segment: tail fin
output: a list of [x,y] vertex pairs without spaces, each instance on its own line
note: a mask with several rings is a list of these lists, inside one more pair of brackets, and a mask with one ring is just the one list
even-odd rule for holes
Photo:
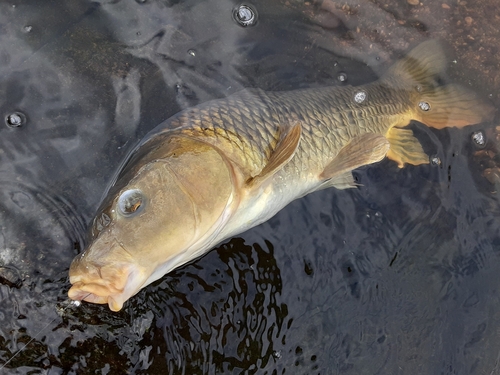
[[475,93],[460,86],[455,84],[451,84],[439,87],[431,91],[423,93],[421,103],[427,103],[431,108],[426,111],[420,109],[421,118],[419,120],[428,126],[440,129],[447,127],[462,127],[487,121],[491,121],[494,117],[495,109],[492,105],[479,99]]
[[397,87],[407,89],[411,87],[419,86],[423,90],[433,87],[437,84],[436,79],[438,75],[444,72],[447,64],[447,60],[441,43],[436,40],[430,40],[420,44],[412,50],[403,58],[397,62],[381,77],[381,81]]
[[437,77],[445,71],[447,60],[442,46],[437,40],[431,40],[422,43],[412,50],[407,56],[396,63],[387,71],[381,79],[382,82],[398,89],[411,90],[415,92],[412,99],[416,116],[415,120],[421,121],[428,126],[441,129],[441,128],[454,126],[459,127],[475,124],[493,119],[495,111],[494,107],[488,103],[479,99],[475,93],[455,84],[440,86]]

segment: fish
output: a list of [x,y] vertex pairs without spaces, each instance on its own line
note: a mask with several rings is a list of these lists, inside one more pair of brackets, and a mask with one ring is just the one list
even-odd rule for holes
[[121,311],[125,302],[146,286],[173,270],[201,256],[221,242],[268,220],[289,203],[310,193],[327,188],[345,189],[357,187],[352,170],[389,158],[400,166],[428,164],[430,159],[408,125],[412,120],[437,129],[466,126],[493,120],[494,107],[469,90],[455,83],[442,84],[441,77],[447,65],[447,59],[440,41],[430,40],[419,45],[391,67],[375,82],[359,86],[336,86],[269,93],[259,89],[246,89],[224,98],[209,101],[180,112],[162,123],[143,139],[126,160],[108,191],[89,229],[88,247],[72,261],[69,271],[70,288],[68,294],[70,299],[108,305],[111,311]]

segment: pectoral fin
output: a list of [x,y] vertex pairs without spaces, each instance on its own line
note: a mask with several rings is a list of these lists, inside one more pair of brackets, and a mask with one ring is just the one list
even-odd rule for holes
[[412,130],[393,127],[387,132],[386,136],[390,144],[390,149],[387,154],[387,157],[397,162],[399,167],[402,168],[406,162],[413,165],[425,164],[429,163],[429,157],[425,153],[419,141],[414,136]]
[[301,134],[301,126],[299,122],[287,132],[282,135],[280,140],[273,151],[267,163],[260,173],[246,182],[248,187],[259,185],[272,176],[292,159],[300,142]]
[[390,146],[389,142],[384,136],[370,133],[354,138],[350,143],[343,147],[339,153],[326,167],[320,176],[320,178],[329,180],[328,185],[341,189],[357,186],[352,176],[351,171],[361,166],[374,163],[383,159],[388,151]]

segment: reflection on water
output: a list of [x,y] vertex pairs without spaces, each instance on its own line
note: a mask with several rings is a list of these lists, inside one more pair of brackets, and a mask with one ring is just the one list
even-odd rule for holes
[[165,368],[173,369],[178,368],[188,373],[193,373],[201,368],[210,373],[230,372],[236,369],[254,370],[274,365],[280,352],[275,347],[281,348],[286,339],[287,326],[292,323],[288,316],[287,305],[282,302],[282,284],[272,245],[268,241],[262,245],[247,246],[241,239],[235,239],[208,255],[208,267],[196,264],[174,272],[152,288],[145,291],[145,298],[149,301],[154,301],[154,314],[160,327],[154,332],[167,341],[163,351],[152,354],[150,358],[166,361]]
[[[489,7],[497,5],[493,0],[471,5],[447,1],[412,6],[410,2],[356,0],[347,2],[256,1],[246,4],[257,15],[256,25],[241,27],[234,19],[241,3],[233,1],[80,1],[50,2],[13,0],[0,3],[0,110],[4,120],[0,132],[0,363],[4,363],[33,339],[2,371],[6,373],[113,373],[146,373],[373,374],[496,373],[499,354],[497,276],[500,270],[499,185],[499,129],[494,124],[439,131],[411,124],[425,151],[437,161],[425,166],[400,168],[388,160],[354,172],[361,186],[353,191],[324,190],[295,202],[268,222],[224,244],[197,261],[175,271],[138,293],[118,314],[91,304],[74,307],[66,300],[68,268],[72,258],[84,247],[83,236],[105,189],[124,156],[149,130],[181,109],[249,87],[276,90],[365,83],[374,80],[397,57],[424,38],[444,38],[458,57],[448,71],[451,80],[470,86],[499,104],[498,23]],[[251,14],[242,9],[241,19],[251,19]]]

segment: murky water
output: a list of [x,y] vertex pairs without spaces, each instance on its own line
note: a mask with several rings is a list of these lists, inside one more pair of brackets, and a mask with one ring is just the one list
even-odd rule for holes
[[469,57],[472,50],[479,63],[464,58],[450,64],[450,78],[468,85],[499,104],[499,70],[494,58],[500,25],[476,19],[474,5],[440,2],[430,12],[428,4],[357,2],[252,1],[241,11],[239,1],[143,0],[42,2],[33,0],[0,2],[0,113],[6,121],[0,131],[0,366],[13,358],[0,372],[18,374],[81,374],[85,373],[190,374],[243,373],[282,374],[479,374],[499,372],[500,357],[498,275],[500,271],[500,212],[498,198],[498,134],[494,124],[438,131],[413,123],[412,127],[434,162],[428,165],[400,169],[390,160],[354,172],[362,186],[351,191],[324,190],[294,202],[268,222],[225,243],[198,260],[167,275],[132,298],[120,313],[112,313],[105,307],[84,303],[79,307],[70,306],[65,295],[69,287],[67,272],[72,258],[84,247],[84,233],[116,168],[127,153],[151,129],[181,109],[249,87],[278,90],[371,82],[412,45],[431,37],[440,37]]

